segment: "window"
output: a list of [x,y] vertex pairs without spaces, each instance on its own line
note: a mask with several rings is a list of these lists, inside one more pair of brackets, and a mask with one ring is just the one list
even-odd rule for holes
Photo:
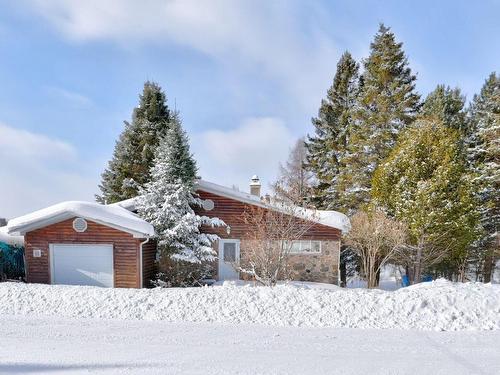
[[224,262],[235,262],[236,260],[236,243],[232,242],[224,242],[223,247],[224,254],[223,255]]
[[299,240],[297,241],[293,241],[290,249],[290,253],[293,254],[316,254],[321,253],[321,241],[311,240]]

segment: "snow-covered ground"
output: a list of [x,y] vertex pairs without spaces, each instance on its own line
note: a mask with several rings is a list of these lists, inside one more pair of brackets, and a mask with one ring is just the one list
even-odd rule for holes
[[254,325],[235,325],[212,323],[172,323],[156,321],[85,319],[25,316],[0,316],[0,374],[201,374],[205,375],[218,374],[298,374],[302,375],[335,374],[435,374],[469,375],[474,374],[500,374],[500,331],[464,332],[445,332],[319,328],[273,327]]
[[161,320],[171,322],[213,322],[229,324],[257,324],[273,326],[400,329],[411,329],[445,331],[500,329],[500,285],[469,283],[462,284],[439,280],[431,283],[424,283],[390,292],[380,290],[344,289],[329,285],[327,289],[306,285],[280,285],[274,288],[230,285],[198,288],[146,289],[108,289],[95,287],[53,286],[36,284],[0,283],[0,314],[37,316],[46,315],[61,317],[149,320]]
[[416,373],[449,374],[500,374],[500,285],[456,284],[441,280],[391,292],[377,290],[343,289],[330,285],[306,283],[296,283],[272,288],[230,285],[201,288],[141,290],[7,283],[0,283],[0,374],[114,374],[118,373],[147,374],[410,374]]

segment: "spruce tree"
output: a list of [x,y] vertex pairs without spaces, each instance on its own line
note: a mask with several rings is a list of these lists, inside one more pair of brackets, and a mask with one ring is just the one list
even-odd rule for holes
[[137,196],[139,188],[144,185],[150,178],[149,171],[152,165],[155,151],[161,138],[165,135],[170,123],[170,114],[165,93],[157,83],[147,81],[144,85],[143,92],[140,96],[139,105],[134,109],[131,123],[125,121],[125,128],[115,146],[115,150],[107,168],[102,175],[102,180],[99,186],[101,194],[95,198],[102,203],[111,203]]
[[177,260],[192,263],[210,262],[216,260],[216,254],[211,245],[218,237],[212,234],[201,233],[199,228],[203,225],[214,226],[224,225],[219,219],[196,215],[192,206],[201,205],[201,200],[195,196],[194,188],[197,168],[193,157],[190,153],[187,135],[182,128],[178,114],[173,114],[170,126],[165,136],[160,140],[160,144],[156,150],[153,164],[150,170],[151,180],[145,183],[144,187],[140,188],[140,194],[137,207],[140,215],[154,226],[158,242],[158,249],[160,258],[167,257]]
[[327,209],[342,209],[338,204],[338,198],[341,193],[338,186],[337,176],[344,166],[342,164],[350,131],[353,109],[356,100],[358,85],[358,74],[359,66],[347,50],[340,58],[332,85],[327,92],[327,96],[322,101],[317,117],[312,119],[315,130],[315,135],[309,137],[307,143],[307,167],[314,175],[316,182],[313,193],[314,198],[313,202],[318,208]]
[[364,62],[364,70],[361,80],[361,87],[355,114],[355,119],[348,142],[348,150],[342,163],[346,166],[342,169],[339,178],[339,186],[344,193],[339,197],[341,206],[346,208],[347,212],[351,212],[370,201],[371,180],[373,173],[381,161],[385,159],[395,144],[398,133],[414,120],[418,112],[420,96],[415,92],[415,83],[416,77],[412,73],[402,47],[402,43],[396,41],[394,34],[382,24],[370,47],[370,55]]
[[474,182],[477,188],[478,208],[483,234],[476,245],[476,250],[480,251],[480,255],[486,263],[483,271],[485,281],[489,282],[491,275],[491,268],[494,257],[494,252],[498,250],[498,240],[500,224],[500,94],[500,76],[493,72],[488,78],[482,88],[480,94],[475,96],[470,108],[470,119],[471,127],[467,138],[468,154],[468,159],[471,170],[475,177]]

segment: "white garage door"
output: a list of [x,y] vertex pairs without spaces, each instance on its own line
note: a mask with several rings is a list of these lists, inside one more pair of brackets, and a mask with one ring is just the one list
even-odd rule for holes
[[113,287],[113,249],[112,245],[80,244],[50,244],[51,273],[51,284],[86,285],[108,287]]

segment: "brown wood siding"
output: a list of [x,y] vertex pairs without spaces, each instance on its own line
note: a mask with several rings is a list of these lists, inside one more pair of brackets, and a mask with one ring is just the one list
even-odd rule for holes
[[[26,261],[27,267],[26,273],[28,282],[50,284],[50,276],[49,244],[113,244],[114,280],[114,287],[139,287],[139,243],[144,240],[134,238],[131,234],[87,220],[88,226],[87,230],[83,233],[79,233],[74,230],[72,226],[73,218],[26,233],[25,236]],[[38,258],[33,257],[33,249],[40,249],[42,252],[42,256]]]
[[157,272],[156,261],[155,263],[156,257],[156,241],[152,239],[150,241],[143,245],[143,287],[151,287],[151,280],[154,279]]
[[[203,228],[203,231],[218,234],[221,238],[242,239],[251,229],[242,222],[242,216],[245,211],[251,207],[251,205],[229,198],[198,190],[197,192],[202,199],[211,199],[214,203],[214,210],[207,211],[202,208],[195,208],[196,214],[212,217],[218,217],[230,226],[230,234],[228,235],[225,228]],[[317,223],[314,223],[303,237],[306,239],[329,240],[340,240],[341,230]]]

